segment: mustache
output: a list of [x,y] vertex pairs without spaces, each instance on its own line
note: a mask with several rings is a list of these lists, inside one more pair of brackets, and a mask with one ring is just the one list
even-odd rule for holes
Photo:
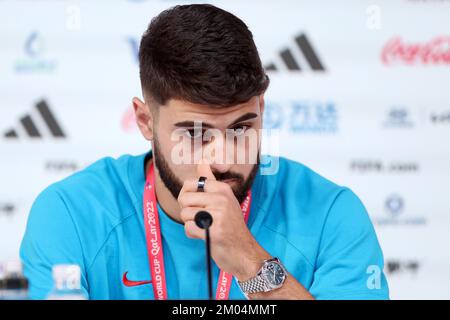
[[231,172],[227,171],[229,172],[222,172],[224,173],[218,172],[213,172],[214,175],[217,181],[221,181],[229,179],[235,179],[239,181],[240,182],[244,181],[244,178],[242,174]]

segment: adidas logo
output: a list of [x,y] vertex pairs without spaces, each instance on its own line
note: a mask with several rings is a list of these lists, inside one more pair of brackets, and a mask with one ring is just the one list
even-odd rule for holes
[[[301,34],[294,39],[296,46],[295,50],[291,50],[290,48],[283,49],[280,53],[280,57],[283,67],[279,68],[276,63],[270,63],[264,67],[266,71],[278,71],[281,69],[287,68],[290,71],[302,71],[306,62],[312,70],[317,71],[326,71],[322,63],[313,48],[310,42],[305,34]],[[304,63],[301,63],[298,61],[301,60],[301,54],[304,58]]]
[[[40,100],[35,106],[37,113],[34,118],[29,114],[24,115],[20,119],[20,123],[18,127],[7,130],[4,134],[4,138],[9,139],[16,139],[23,134],[24,135],[31,138],[43,138],[43,132],[47,131],[52,136],[56,138],[63,138],[67,137],[54,116],[45,100]],[[42,126],[46,128],[46,130],[42,130]]]

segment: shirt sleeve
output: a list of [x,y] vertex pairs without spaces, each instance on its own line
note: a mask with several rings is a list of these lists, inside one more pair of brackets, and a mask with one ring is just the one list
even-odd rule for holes
[[373,226],[364,206],[358,197],[350,190],[345,187],[336,197],[329,211],[323,228],[313,282],[310,288],[310,293],[317,299],[354,299],[358,300],[379,299],[389,299],[388,285],[383,270],[384,264],[383,255]]
[[55,188],[49,187],[42,192],[34,202],[29,215],[26,230],[21,244],[20,255],[24,268],[24,275],[29,281],[29,295],[31,299],[45,299],[53,288],[52,267],[56,264],[76,264],[80,266],[81,270],[81,289],[88,298],[88,290],[81,242],[69,211],[63,199]]

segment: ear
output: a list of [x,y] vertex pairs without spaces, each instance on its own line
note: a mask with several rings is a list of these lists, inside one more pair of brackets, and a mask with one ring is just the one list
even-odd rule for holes
[[149,107],[143,101],[136,97],[135,96],[132,100],[133,107],[134,109],[136,122],[142,135],[143,135],[146,140],[153,141],[153,116],[151,111]]

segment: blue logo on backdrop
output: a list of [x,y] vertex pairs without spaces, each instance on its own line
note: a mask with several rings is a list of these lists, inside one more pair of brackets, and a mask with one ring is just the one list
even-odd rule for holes
[[330,101],[311,101],[304,100],[284,103],[267,102],[264,114],[264,127],[267,129],[285,129],[295,134],[311,133],[314,134],[335,134],[338,130],[338,110],[335,104]]
[[404,201],[402,197],[394,194],[388,197],[385,202],[385,207],[387,211],[391,214],[392,217],[397,216],[403,211],[404,207]]
[[129,36],[125,38],[125,39],[128,44],[131,51],[132,56],[135,63],[138,64],[139,42],[138,44],[138,39],[132,36]]
[[427,219],[425,215],[418,215],[410,210],[415,210],[414,207],[407,210],[406,206],[405,197],[399,194],[395,193],[389,195],[385,198],[384,205],[384,210],[386,215],[382,216],[375,216],[371,219],[378,225],[383,226],[394,226],[398,225],[411,226],[423,226],[427,224]]
[[400,106],[394,106],[388,112],[386,121],[384,123],[384,127],[389,128],[412,128],[414,125],[410,118],[410,114],[408,109],[406,107]]
[[25,55],[17,60],[14,66],[16,73],[52,73],[56,68],[57,63],[55,59],[50,59],[45,56],[46,48],[44,39],[42,35],[36,31],[32,31],[25,40],[23,49]]
[[44,49],[44,42],[42,38],[36,31],[35,31],[30,34],[25,43],[24,49],[26,54],[31,58],[36,58],[43,53]]

